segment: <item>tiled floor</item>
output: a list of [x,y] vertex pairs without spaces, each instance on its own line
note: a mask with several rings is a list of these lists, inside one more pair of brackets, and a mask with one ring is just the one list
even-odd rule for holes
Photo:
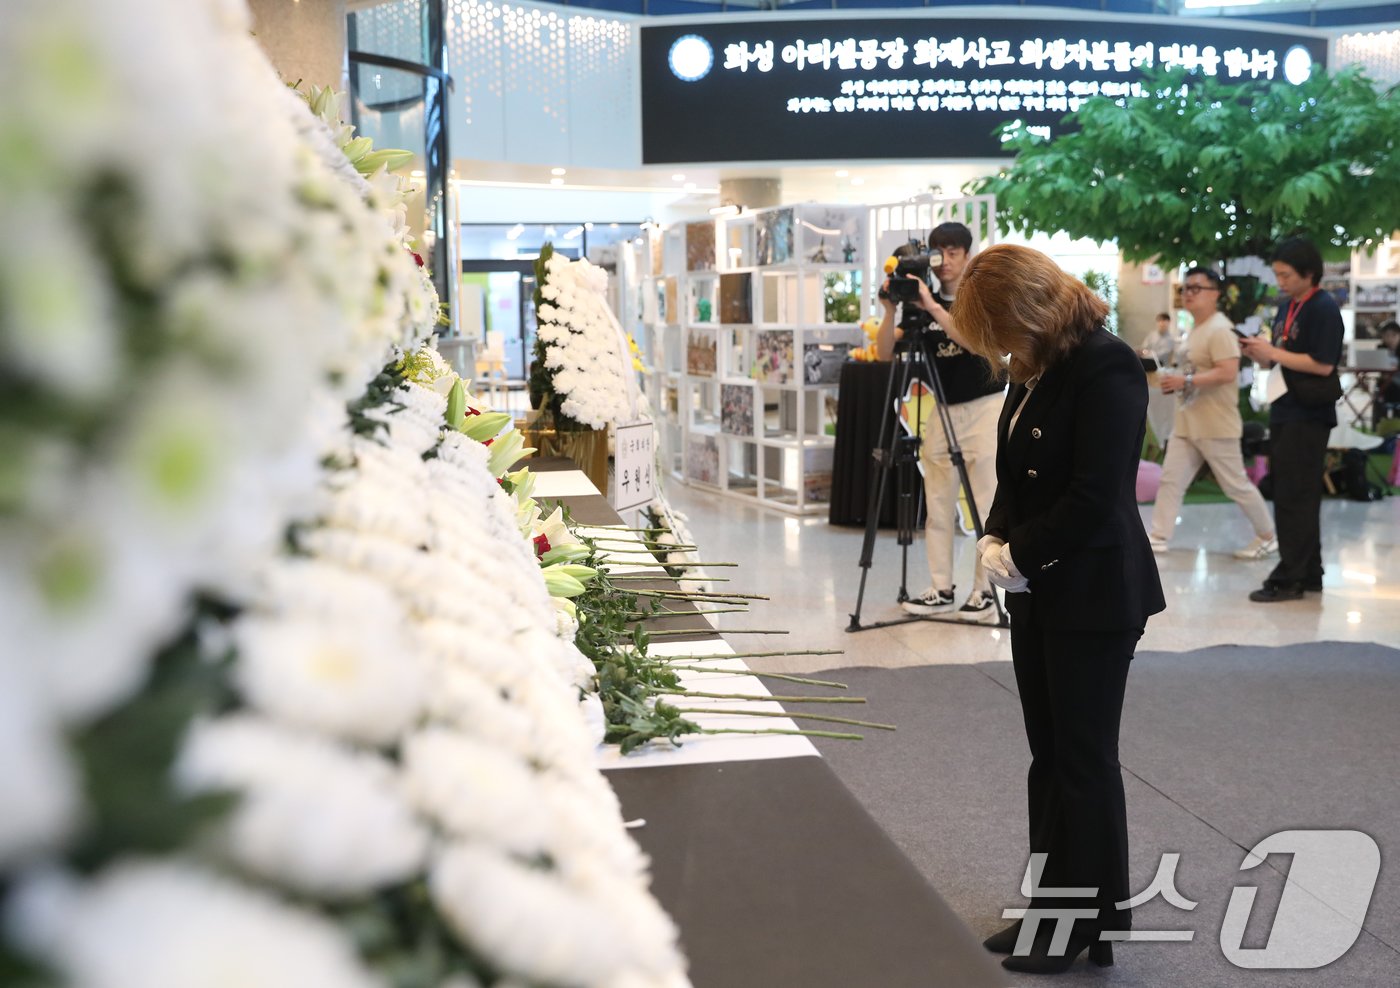
[[[893,667],[1010,660],[1007,632],[994,628],[921,622],[847,633],[862,573],[858,566],[863,531],[829,526],[824,517],[793,518],[735,499],[693,489],[672,480],[666,489],[675,507],[688,515],[695,540],[707,560],[740,563],[738,569],[712,572],[733,579],[720,587],[767,595],[749,613],[720,615],[713,618],[725,633],[746,628],[786,628],[792,633],[784,637],[731,635],[737,649],[757,651],[841,649],[844,655],[757,657],[750,664],[764,671],[807,671],[854,665]],[[1323,504],[1325,591],[1297,602],[1261,605],[1247,599],[1273,565],[1272,561],[1240,562],[1229,553],[1252,537],[1241,511],[1232,504],[1185,506],[1169,553],[1157,556],[1169,608],[1151,620],[1139,650],[1183,651],[1221,643],[1273,645],[1325,640],[1368,641],[1400,647],[1400,497],[1370,503],[1330,500]],[[894,602],[900,582],[901,553],[892,531],[880,532],[861,612],[863,625],[903,615]],[[908,550],[909,593],[918,594],[928,583],[921,536]],[[958,540],[959,601],[971,578],[973,538]]]

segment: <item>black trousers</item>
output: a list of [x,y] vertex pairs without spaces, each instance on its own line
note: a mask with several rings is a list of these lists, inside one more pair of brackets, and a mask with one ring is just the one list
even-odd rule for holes
[[1323,473],[1330,426],[1306,422],[1271,426],[1270,457],[1270,472],[1272,476],[1274,511],[1280,558],[1267,580],[1281,585],[1304,584],[1320,581],[1323,574],[1320,537],[1320,509],[1323,491]]
[[1126,809],[1118,749],[1119,729],[1128,669],[1142,631],[1070,632],[1044,629],[1031,607],[1012,617],[1011,632],[1013,662],[1032,760],[1028,775],[1030,852],[1047,854],[1040,884],[1042,888],[1097,888],[1095,899],[1035,897],[1033,905],[1039,908],[1098,908],[1098,922],[1106,931],[1131,929],[1131,911],[1115,905],[1130,898]]

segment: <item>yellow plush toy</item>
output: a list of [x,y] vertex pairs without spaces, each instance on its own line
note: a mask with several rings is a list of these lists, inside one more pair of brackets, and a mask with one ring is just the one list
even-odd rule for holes
[[[881,320],[876,317],[872,317],[862,322],[861,327],[869,342],[867,346],[852,349],[850,355],[852,359],[864,362],[873,362],[879,360],[876,342]],[[902,330],[896,327],[895,332],[896,341],[902,336]]]

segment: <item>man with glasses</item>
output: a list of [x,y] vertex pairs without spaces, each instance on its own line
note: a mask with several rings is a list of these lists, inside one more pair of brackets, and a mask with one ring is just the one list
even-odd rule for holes
[[1187,272],[1183,292],[1183,305],[1194,321],[1181,352],[1185,357],[1179,372],[1160,375],[1162,392],[1179,396],[1148,538],[1155,552],[1166,552],[1186,490],[1204,462],[1208,464],[1221,490],[1239,505],[1255,530],[1255,539],[1233,555],[1246,560],[1264,559],[1277,552],[1278,545],[1268,508],[1261,494],[1245,473],[1241,448],[1242,424],[1238,401],[1239,345],[1230,320],[1218,309],[1222,286],[1221,276],[1210,268],[1194,267]]

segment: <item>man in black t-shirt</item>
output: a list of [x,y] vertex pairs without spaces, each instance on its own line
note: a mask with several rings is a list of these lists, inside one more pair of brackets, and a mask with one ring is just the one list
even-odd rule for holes
[[[990,508],[996,487],[995,467],[997,427],[1006,382],[981,358],[964,350],[934,323],[926,331],[944,393],[953,430],[960,445],[977,509],[984,516]],[[953,544],[958,525],[960,478],[950,458],[941,420],[929,398],[925,405],[925,423],[920,451],[927,506],[925,545],[931,581],[929,589],[902,604],[907,612],[924,615],[948,611],[954,603]],[[928,247],[941,251],[942,263],[932,269],[939,283],[936,297],[921,281],[919,301],[911,303],[931,314],[933,301],[951,311],[955,305],[957,286],[971,254],[972,233],[963,223],[944,223],[929,232]],[[979,558],[975,564],[972,590],[955,616],[980,623],[996,623],[997,617],[992,587]],[[894,351],[895,302],[883,298],[884,314],[876,342],[879,359],[890,360]],[[907,312],[901,325],[909,323]]]
[[1317,247],[1302,237],[1282,240],[1270,259],[1284,301],[1274,320],[1271,342],[1261,335],[1242,339],[1244,352],[1262,366],[1274,366],[1273,373],[1282,375],[1287,391],[1281,394],[1271,385],[1270,422],[1270,469],[1280,560],[1261,588],[1249,595],[1257,603],[1300,599],[1308,591],[1321,591],[1323,572],[1320,542],[1320,512],[1325,455],[1330,432],[1337,423],[1335,402],[1342,392],[1335,379],[1343,348],[1343,319],[1331,294],[1318,289],[1323,263]]

